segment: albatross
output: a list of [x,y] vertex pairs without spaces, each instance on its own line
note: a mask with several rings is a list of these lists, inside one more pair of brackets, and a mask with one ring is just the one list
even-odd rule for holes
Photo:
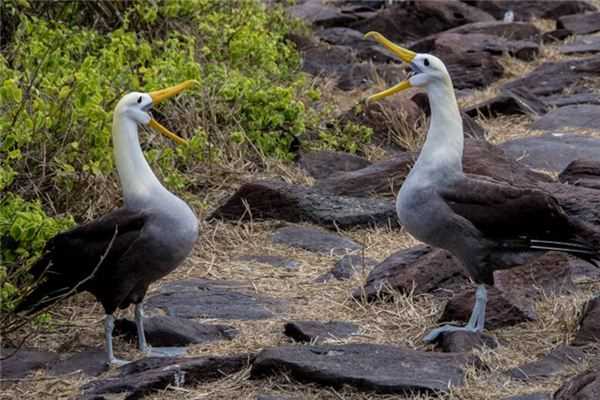
[[565,252],[579,257],[597,266],[596,261],[600,260],[596,232],[586,224],[567,215],[553,196],[541,190],[514,186],[483,176],[464,174],[462,166],[464,139],[462,122],[450,76],[443,62],[433,55],[416,53],[393,43],[377,32],[368,32],[365,37],[375,40],[410,65],[411,69],[408,79],[367,98],[367,102],[375,101],[412,87],[421,87],[427,92],[432,116],[426,139],[418,158],[399,191],[396,202],[397,215],[403,228],[420,241],[447,250],[460,260],[477,286],[474,308],[465,327],[445,325],[435,329],[423,338],[427,342],[434,342],[442,332],[458,331],[481,332],[484,328],[487,297],[486,285],[493,285],[493,271],[525,264],[530,259],[551,250]]
[[179,93],[193,85],[196,81],[186,81],[173,87],[148,93],[132,92],[122,97],[114,110],[112,129],[114,156],[123,192],[124,205],[97,219],[55,236],[47,242],[42,257],[32,266],[30,273],[41,282],[16,308],[16,312],[34,313],[47,307],[58,300],[82,291],[89,291],[102,305],[105,312],[105,342],[108,361],[112,364],[122,364],[126,362],[114,357],[112,339],[114,324],[113,313],[119,308],[123,309],[134,304],[139,348],[143,353],[161,355],[168,354],[168,349],[161,349],[162,353],[153,352],[146,342],[143,325],[143,300],[149,285],[173,271],[189,254],[198,236],[198,221],[190,207],[161,184],[149,166],[141,149],[138,134],[139,125],[149,126],[178,143],[182,144],[187,142],[163,126],[151,117],[150,112],[153,106]]

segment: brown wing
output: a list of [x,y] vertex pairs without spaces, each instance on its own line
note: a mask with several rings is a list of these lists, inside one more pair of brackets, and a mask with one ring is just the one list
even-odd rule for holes
[[537,189],[516,187],[485,177],[474,175],[468,175],[448,188],[440,191],[440,195],[453,211],[468,220],[488,238],[508,239],[525,237],[550,240],[566,240],[572,238],[572,230],[569,219],[555,198],[546,192]]

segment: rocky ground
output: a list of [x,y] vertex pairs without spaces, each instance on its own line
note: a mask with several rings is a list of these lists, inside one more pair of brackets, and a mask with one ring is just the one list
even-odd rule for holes
[[[598,1],[533,1],[397,2],[385,8],[383,2],[308,0],[291,7],[288,12],[313,24],[314,37],[292,37],[304,55],[303,67],[339,106],[341,120],[359,121],[374,128],[374,144],[361,156],[329,152],[304,153],[295,163],[270,163],[263,176],[244,175],[205,196],[214,207],[210,214],[202,214],[202,235],[191,257],[175,272],[153,286],[147,298],[148,338],[152,346],[187,346],[186,358],[145,359],[135,350],[131,311],[122,313],[115,346],[118,357],[138,360],[124,367],[108,369],[103,362],[102,308],[88,295],[78,295],[53,311],[51,324],[23,334],[27,344],[17,355],[2,361],[2,399],[136,399],[433,399],[600,399],[600,271],[572,257],[550,253],[525,266],[495,274],[496,286],[491,290],[485,335],[448,334],[435,346],[423,344],[422,335],[442,321],[465,321],[473,301],[473,286],[450,254],[419,244],[397,225],[392,199],[414,160],[427,125],[428,99],[415,90],[368,107],[355,107],[365,95],[402,79],[406,70],[386,52],[361,36],[372,29],[419,52],[432,52],[445,60],[453,77],[468,136],[464,160],[466,171],[518,184],[538,187],[553,193],[567,211],[600,228],[600,16]],[[510,7],[515,22],[501,22]]]

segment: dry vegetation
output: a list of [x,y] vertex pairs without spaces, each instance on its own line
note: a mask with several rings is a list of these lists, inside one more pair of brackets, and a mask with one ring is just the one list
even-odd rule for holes
[[[396,344],[419,349],[426,348],[421,339],[422,335],[435,324],[444,303],[428,295],[416,296],[395,295],[392,302],[365,303],[351,299],[350,292],[364,281],[367,273],[359,273],[350,281],[315,284],[314,279],[331,268],[337,258],[271,244],[271,232],[284,224],[277,222],[230,223],[203,224],[201,237],[192,256],[174,273],[152,287],[151,292],[167,281],[192,278],[226,279],[236,280],[260,293],[289,300],[289,313],[277,319],[265,321],[226,321],[240,329],[240,335],[232,341],[193,346],[188,353],[192,355],[220,355],[258,351],[262,348],[289,343],[282,333],[283,322],[291,319],[346,320],[359,324],[360,335],[331,343],[361,342]],[[576,295],[547,296],[537,303],[538,321],[493,331],[502,344],[497,350],[483,350],[478,353],[488,366],[490,370],[470,370],[466,385],[438,398],[469,400],[498,400],[511,395],[555,390],[565,377],[587,368],[585,363],[567,371],[564,375],[535,384],[515,382],[501,372],[530,360],[571,339],[575,330],[582,304],[600,289],[599,282],[582,282]],[[279,394],[300,399],[390,399],[399,397],[358,392],[348,388],[337,390],[299,383],[286,376],[263,380],[251,380],[246,370],[213,383],[185,388],[169,388],[148,398],[157,399],[255,399],[257,394]],[[16,337],[28,336],[25,346],[61,352],[75,351],[103,344],[102,309],[89,295],[83,294],[68,300],[52,311],[52,319],[46,326],[23,329]],[[216,165],[210,170],[197,171],[197,187],[194,205],[202,218],[241,183],[255,177],[252,164],[240,159],[232,159],[229,165]],[[76,397],[79,387],[88,379],[77,375],[54,377],[38,372],[19,383],[3,382],[0,399],[66,399]],[[364,255],[381,261],[393,252],[414,245],[416,241],[403,232],[385,229],[362,229],[340,232],[365,245]],[[506,57],[501,60],[506,69],[506,77],[489,88],[475,92],[459,100],[463,106],[491,97],[506,80],[525,74],[544,61],[560,59],[555,45],[544,47],[541,58],[529,63]],[[477,119],[488,131],[493,142],[500,142],[510,138],[539,134],[527,128],[530,116]],[[280,177],[287,181],[302,184],[312,184],[311,180],[290,162],[268,161],[260,176]],[[301,266],[295,270],[278,269],[270,266],[236,261],[239,256],[253,254],[280,255],[301,261]],[[118,356],[130,359],[142,357],[132,345],[117,339],[114,345]],[[366,153],[372,158],[380,158],[383,150],[371,147]],[[433,398],[425,395],[415,395],[406,399],[422,400]],[[545,21],[537,21],[538,25],[546,30],[553,28]],[[330,95],[347,102],[339,92]],[[132,311],[118,315],[132,317]]]

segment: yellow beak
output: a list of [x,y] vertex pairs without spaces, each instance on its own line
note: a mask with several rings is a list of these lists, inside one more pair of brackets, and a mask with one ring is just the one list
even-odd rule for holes
[[[151,92],[149,94],[152,100],[155,105],[178,94],[195,84],[199,84],[199,82],[194,80],[187,80],[177,85],[164,89]],[[153,128],[166,137],[180,144],[187,144],[187,141],[169,130],[152,118],[148,125]]]
[[[368,32],[365,36],[365,38],[371,38],[378,42],[400,58],[403,62],[410,63],[413,61],[417,54],[412,51],[401,47],[395,44],[377,32]],[[376,101],[411,87],[410,81],[405,80],[392,87],[368,97],[367,99],[367,103],[371,101]]]

